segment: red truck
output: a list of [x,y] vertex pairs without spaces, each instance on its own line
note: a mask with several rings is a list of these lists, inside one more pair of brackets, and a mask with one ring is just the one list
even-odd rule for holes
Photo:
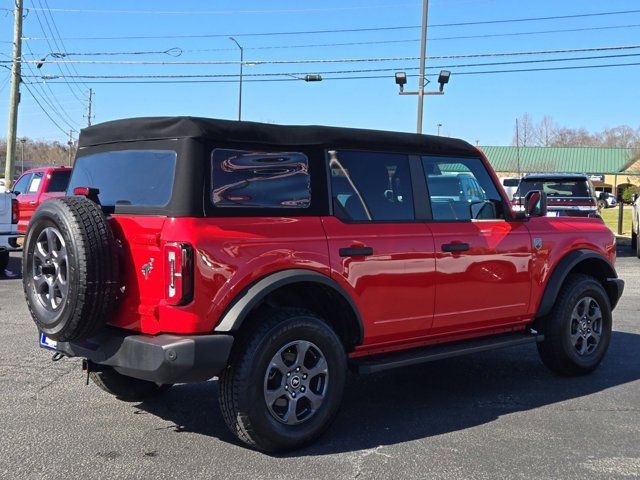
[[218,376],[220,409],[230,430],[245,444],[271,453],[309,445],[325,431],[339,409],[348,369],[364,374],[486,350],[535,343],[544,364],[559,375],[581,375],[593,371],[603,359],[611,338],[612,314],[625,285],[615,272],[615,238],[599,217],[546,217],[546,195],[542,190],[526,193],[523,212],[515,212],[483,153],[463,140],[423,135],[326,127],[285,126],[184,117],[117,120],[83,130],[67,197],[44,201],[31,220],[23,251],[23,284],[28,307],[41,333],[41,346],[55,350],[55,357],[82,357],[85,371],[98,387],[123,400],[137,400],[160,394],[175,383],[203,381]]
[[48,199],[65,195],[72,169],[71,167],[57,166],[48,166],[28,170],[16,181],[12,189],[17,198],[19,215],[18,226],[18,233],[22,234],[26,233],[29,222],[33,214],[41,203]]

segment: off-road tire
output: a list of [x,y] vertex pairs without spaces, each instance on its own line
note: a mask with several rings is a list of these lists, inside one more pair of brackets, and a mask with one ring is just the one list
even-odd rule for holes
[[[312,443],[324,433],[336,416],[341,402],[347,370],[345,351],[339,337],[320,317],[306,310],[289,308],[279,308],[268,311],[253,323],[253,327],[238,339],[231,355],[229,364],[222,374],[219,383],[219,402],[224,420],[234,435],[248,446],[270,453],[282,452],[300,448]],[[329,379],[324,401],[314,415],[301,424],[287,425],[280,422],[269,412],[263,390],[267,368],[275,354],[288,343],[296,340],[311,341],[321,349],[328,364]]]
[[[538,327],[545,339],[537,344],[538,351],[544,364],[555,373],[566,376],[573,376],[586,374],[595,370],[602,360],[608,348],[611,339],[612,317],[609,298],[601,283],[591,276],[582,274],[571,274],[567,278],[559,293],[551,312],[539,322]],[[584,356],[579,355],[571,342],[570,334],[572,312],[579,301],[586,297],[591,297],[598,303],[602,316],[602,331],[600,340],[593,352]]]
[[158,385],[155,383],[126,376],[119,373],[112,368],[102,366],[100,371],[94,371],[89,374],[90,378],[99,388],[121,400],[126,401],[141,401],[158,395],[169,389],[173,385]]
[[[23,249],[23,287],[29,310],[38,328],[50,338],[60,341],[72,341],[90,337],[107,322],[117,304],[118,294],[118,252],[111,229],[100,207],[95,203],[83,197],[61,197],[46,201],[37,209],[30,222]],[[41,262],[42,254],[34,255],[38,240],[46,229],[55,231],[63,241],[66,256],[67,293],[54,310],[38,294],[33,270],[38,268],[34,256]]]
[[8,251],[3,251],[5,252],[0,252],[0,276],[3,276],[6,269],[7,269],[10,258],[10,255]]

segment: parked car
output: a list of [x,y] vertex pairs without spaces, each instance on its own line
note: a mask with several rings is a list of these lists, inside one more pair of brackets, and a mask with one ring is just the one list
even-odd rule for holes
[[632,211],[632,232],[631,243],[632,249],[634,249],[637,257],[640,259],[640,245],[638,241],[638,236],[640,233],[640,195],[635,194],[633,198]]
[[53,198],[65,195],[71,172],[71,167],[56,166],[54,167],[44,167],[28,170],[16,181],[13,188],[13,192],[17,195],[19,213],[18,232],[25,233],[32,215],[41,203],[49,198]]
[[599,210],[610,208],[617,206],[617,201],[615,195],[608,192],[596,192],[597,197],[597,205]]
[[507,195],[507,198],[512,199],[515,195],[520,182],[520,177],[504,177],[499,179]]
[[548,216],[598,216],[598,209],[594,187],[587,175],[579,174],[560,174],[528,174],[523,177],[514,198],[514,205],[523,205],[525,196],[532,191],[542,191],[547,195]]
[[17,232],[18,212],[17,201],[12,193],[8,192],[0,193],[0,275],[3,274],[8,265],[11,251],[16,251],[20,249],[18,242],[20,236]]
[[[61,356],[82,358],[86,373],[98,387],[122,400],[139,400],[160,394],[175,383],[203,381],[219,375],[219,400],[223,418],[235,436],[251,447],[270,452],[290,450],[312,443],[325,431],[337,413],[349,369],[364,374],[496,348],[535,343],[546,367],[565,376],[591,373],[603,359],[611,338],[612,314],[625,285],[615,272],[614,234],[597,218],[546,218],[546,192],[532,190],[525,195],[523,214],[516,214],[483,153],[462,140],[423,135],[325,127],[286,126],[185,117],[122,119],[83,129],[67,196],[43,202],[34,215],[25,241],[23,286],[29,310],[41,333],[40,344]],[[460,190],[461,184],[477,190],[471,196]]]

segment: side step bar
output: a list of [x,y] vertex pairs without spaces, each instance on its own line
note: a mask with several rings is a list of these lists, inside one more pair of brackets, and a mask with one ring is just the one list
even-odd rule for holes
[[476,339],[465,340],[447,344],[434,345],[396,352],[385,353],[369,357],[352,359],[349,364],[358,374],[368,374],[401,367],[486,351],[532,343],[540,342],[544,339],[543,335],[532,332],[528,333],[512,333],[489,336]]

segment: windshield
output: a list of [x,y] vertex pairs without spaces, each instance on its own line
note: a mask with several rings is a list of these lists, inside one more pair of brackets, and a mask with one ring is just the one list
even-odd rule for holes
[[99,189],[99,198],[101,205],[107,206],[123,205],[165,207],[171,199],[177,153],[170,150],[122,150],[91,154],[78,158],[75,164],[67,192],[71,196],[75,187],[89,187]]
[[516,196],[525,196],[528,192],[537,190],[545,192],[548,197],[589,197],[591,196],[588,184],[585,180],[552,180],[536,179],[526,180],[526,179],[521,182]]

